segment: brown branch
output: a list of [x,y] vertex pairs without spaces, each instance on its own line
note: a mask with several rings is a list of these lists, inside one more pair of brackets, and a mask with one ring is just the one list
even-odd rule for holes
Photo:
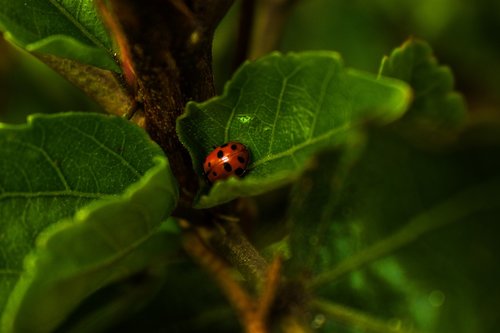
[[137,90],[135,74],[133,71],[130,48],[123,31],[111,11],[104,2],[106,0],[95,0],[95,3],[103,21],[107,27],[110,33],[113,37],[115,47],[119,52],[119,59],[116,59],[120,62],[123,77],[129,88],[131,93],[135,95],[136,90]]
[[176,120],[183,112],[185,106],[188,101],[203,101],[213,96],[215,92],[213,82],[211,48],[213,33],[219,21],[225,14],[234,0],[152,0],[146,1],[124,0],[108,0],[112,20],[117,26],[119,42],[127,45],[125,49],[127,62],[129,58],[137,84],[137,90],[135,99],[143,103],[146,128],[152,139],[162,147],[169,159],[173,172],[182,188],[180,205],[189,206],[198,188],[198,178],[193,170],[189,154],[179,140],[176,133]]
[[[281,271],[282,261],[281,257],[275,258],[262,275],[260,292],[255,297],[237,281],[231,267],[223,258],[218,256],[206,242],[213,239],[211,235],[213,230],[206,228],[192,226],[186,220],[181,220],[180,226],[185,230],[184,237],[184,248],[215,280],[236,312],[241,323],[247,333],[268,333],[276,323],[271,320],[271,314],[275,313],[275,306],[287,296],[278,294],[288,290],[281,285],[282,279]],[[283,332],[308,332],[305,326],[288,313],[285,317],[280,317],[279,321]]]
[[236,312],[240,321],[248,333],[264,333],[265,331],[261,330],[261,325],[256,326],[254,321],[255,313],[255,303],[253,299],[233,277],[231,272],[231,268],[212,251],[209,247],[205,245],[201,237],[197,235],[194,231],[185,231],[183,244],[185,249],[192,257],[196,261],[207,271],[208,271],[217,283]]
[[232,278],[231,268],[222,260],[208,247],[204,243],[202,239],[193,231],[186,231],[183,236],[183,241],[184,249],[204,268],[212,275],[223,291],[226,295],[231,304],[241,316],[245,317],[246,313],[254,311],[254,305],[251,296]]
[[259,321],[263,322],[263,323],[267,322],[270,313],[273,306],[275,302],[278,289],[281,279],[281,274],[282,258],[279,256],[274,259],[270,265],[266,274],[266,278],[259,298],[256,315]]
[[209,248],[203,241],[204,237],[199,234],[200,228],[195,231],[187,226],[187,222],[183,222],[187,228],[184,234],[184,248],[192,257],[196,261],[206,270],[207,270],[218,284],[235,310],[241,323],[247,333],[265,333],[269,331],[267,323],[270,312],[276,298],[276,294],[281,280],[281,258],[276,258],[269,267],[266,273],[266,278],[263,282],[263,287],[259,298],[255,300],[234,278],[230,267]]

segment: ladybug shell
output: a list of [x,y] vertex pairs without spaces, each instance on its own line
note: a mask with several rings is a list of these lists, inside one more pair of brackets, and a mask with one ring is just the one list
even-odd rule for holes
[[233,176],[241,177],[245,172],[249,162],[249,151],[244,145],[238,142],[229,142],[214,149],[206,158],[203,165],[205,176],[210,183]]

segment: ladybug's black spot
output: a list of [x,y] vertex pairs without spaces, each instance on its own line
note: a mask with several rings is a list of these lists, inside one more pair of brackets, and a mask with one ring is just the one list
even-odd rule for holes
[[244,164],[245,163],[245,159],[241,156],[238,156],[237,158],[240,163]]
[[224,155],[223,151],[221,150],[220,149],[217,153],[217,156],[218,158],[222,158]]
[[217,177],[217,173],[216,172],[212,172],[212,175],[216,177]]
[[232,170],[232,166],[228,163],[227,162],[223,164],[224,169],[228,172],[231,172]]
[[243,174],[244,170],[245,169],[239,168],[238,167],[235,171],[235,173],[237,176],[241,176]]
[[227,143],[222,145],[221,144],[220,148],[223,148],[227,146],[228,144]]
[[232,150],[236,150],[237,149],[237,145],[236,144],[232,144],[231,147]]
[[209,161],[208,163],[208,167],[210,168],[211,167],[211,163]]

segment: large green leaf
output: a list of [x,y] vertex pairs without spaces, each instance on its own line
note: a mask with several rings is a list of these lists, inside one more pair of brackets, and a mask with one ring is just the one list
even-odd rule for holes
[[243,180],[232,178],[226,181],[215,183],[209,194],[202,196],[198,203],[198,207],[207,207],[231,200],[239,196],[259,194],[291,181],[298,175],[311,155],[323,147],[334,146],[343,143],[346,134],[363,121],[372,120],[380,122],[389,122],[397,118],[405,111],[410,99],[410,90],[403,82],[375,77],[371,75],[344,68],[339,56],[334,52],[318,51],[296,54],[282,55],[276,53],[253,62],[246,63],[227,85],[223,95],[203,103],[190,103],[185,114],[178,119],[178,134],[190,152],[196,172],[201,176],[203,160],[213,147],[229,141],[240,141],[248,147],[251,153],[251,161],[248,174]]
[[81,0],[77,1],[67,0],[26,0],[22,1],[0,0],[0,30],[6,33],[8,39],[17,45],[31,52],[37,52],[50,54],[65,58],[68,58],[118,72],[119,68],[114,59],[114,50],[110,39],[97,13],[92,0]]
[[15,126],[3,125],[0,130],[0,187],[1,245],[0,266],[0,307],[3,311],[2,322],[3,331],[38,332],[50,331],[85,297],[112,280],[128,275],[147,264],[151,254],[163,250],[166,245],[160,246],[152,241],[161,222],[173,209],[178,196],[176,184],[160,148],[153,143],[141,129],[120,118],[91,114],[70,113],[56,116],[37,116],[30,118],[27,125]]
[[[292,258],[288,266],[292,274],[310,284],[318,293],[336,303],[341,303],[357,310],[347,310],[339,305],[321,306],[320,311],[332,312],[324,331],[351,332],[367,331],[374,332],[389,332],[391,327],[422,332],[495,332],[500,295],[496,286],[500,273],[495,259],[500,253],[500,248],[496,239],[499,230],[497,221],[500,213],[500,127],[483,124],[463,133],[459,140],[450,145],[429,146],[406,139],[392,129],[373,129],[359,158],[345,158],[338,152],[331,152],[320,155],[316,168],[304,176],[295,189],[295,201],[290,214],[293,225],[291,235]],[[386,330],[374,330],[382,325]]]

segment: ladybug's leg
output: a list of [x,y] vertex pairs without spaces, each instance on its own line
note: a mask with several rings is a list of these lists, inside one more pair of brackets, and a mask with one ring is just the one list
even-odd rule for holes
[[204,172],[206,171],[203,171],[202,174],[202,176],[206,183],[211,186],[212,184],[209,179],[208,176],[209,175]]

